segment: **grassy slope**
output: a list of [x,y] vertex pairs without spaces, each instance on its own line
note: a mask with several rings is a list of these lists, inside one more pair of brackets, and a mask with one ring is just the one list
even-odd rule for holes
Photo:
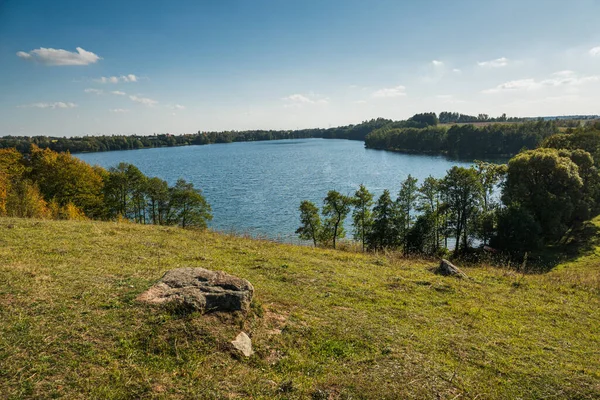
[[[465,268],[472,280],[466,281],[438,276],[429,271],[433,263],[417,260],[394,260],[383,257],[291,246],[172,228],[109,223],[45,221],[0,219],[0,398],[274,398],[480,398],[598,398],[600,394],[600,288],[597,268],[590,269],[597,279],[583,279],[581,273],[572,278],[563,267],[549,274],[524,276],[492,268]],[[184,266],[199,266],[226,271],[251,280],[257,290],[252,314],[247,318],[191,315],[180,316],[136,303],[135,298],[168,269]],[[228,353],[227,344],[242,328],[251,335],[257,354],[243,361]],[[584,262],[598,266],[598,253]]]

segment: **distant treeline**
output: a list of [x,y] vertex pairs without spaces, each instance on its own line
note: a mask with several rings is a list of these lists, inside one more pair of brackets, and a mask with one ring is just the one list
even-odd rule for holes
[[[277,140],[284,139],[331,138],[357,140],[364,140],[368,133],[394,122],[392,120],[377,118],[360,124],[324,129],[319,128],[298,130],[261,130],[210,132],[199,132],[195,134],[187,134],[179,135],[163,134],[147,136],[134,135],[126,136],[121,135],[73,137],[66,138],[39,136],[30,137],[12,136],[6,136],[0,139],[0,148],[15,148],[22,153],[29,153],[32,144],[43,149],[47,148],[57,152],[64,152],[68,151],[72,153],[141,149],[145,148],[168,147],[222,143]],[[423,127],[425,124],[411,123],[412,126]]]
[[90,136],[65,138],[41,136],[30,137],[16,136],[6,136],[0,139],[0,148],[15,148],[22,153],[28,153],[32,145],[53,151],[74,153],[107,151],[238,142],[312,138],[343,139],[365,141],[368,148],[419,153],[441,153],[462,157],[486,157],[502,155],[514,155],[524,148],[532,149],[537,147],[543,139],[558,132],[559,127],[576,127],[581,125],[581,120],[542,120],[532,121],[526,118],[509,118],[504,115],[494,118],[482,113],[478,117],[443,111],[438,117],[435,113],[416,114],[408,120],[396,121],[382,118],[372,119],[358,124],[324,129],[320,128],[295,130],[263,130],[204,132],[183,135],[159,134],[149,136],[133,135]]
[[538,121],[513,124],[493,124],[482,126],[476,126],[471,124],[455,125],[448,127],[432,125],[425,128],[402,128],[391,124],[370,133],[364,141],[367,148],[408,152],[437,154],[442,153],[458,157],[475,157],[508,156],[516,154],[523,149],[536,149],[545,138],[560,132],[554,121]]

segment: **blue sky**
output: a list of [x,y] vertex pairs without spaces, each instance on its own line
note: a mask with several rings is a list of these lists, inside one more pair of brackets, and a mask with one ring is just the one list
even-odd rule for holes
[[600,0],[556,1],[552,0],[456,1],[259,0],[219,1],[59,1],[0,0],[0,135],[54,135],[188,133],[200,130],[283,129],[338,126],[376,117],[403,119],[417,112],[446,110],[474,114],[525,116],[577,114],[600,114]]

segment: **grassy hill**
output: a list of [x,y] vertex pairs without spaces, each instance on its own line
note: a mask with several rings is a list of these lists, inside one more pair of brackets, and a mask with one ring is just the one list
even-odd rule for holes
[[[486,267],[464,268],[471,280],[442,277],[430,272],[435,262],[300,247],[174,228],[110,223],[0,219],[0,398],[126,399],[131,398],[312,398],[316,399],[405,398],[423,399],[564,398],[591,399],[600,397],[600,252],[593,246],[579,259],[543,275],[522,275],[511,271]],[[199,266],[231,273],[252,281],[256,290],[252,312],[247,318],[197,314],[179,315],[137,303],[134,298],[161,277],[166,270],[184,266]],[[252,337],[256,355],[242,360],[229,353],[227,345],[242,328]]]

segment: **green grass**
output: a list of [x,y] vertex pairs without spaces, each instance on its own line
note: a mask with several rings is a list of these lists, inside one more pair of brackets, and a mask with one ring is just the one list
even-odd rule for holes
[[[128,224],[0,219],[0,397],[9,399],[40,398],[99,399],[291,398],[340,399],[344,398],[525,399],[556,398],[587,399],[600,398],[600,287],[598,279],[600,257],[597,248],[579,260],[543,275],[522,275],[506,270],[483,267],[464,268],[471,280],[441,277],[430,272],[435,262],[277,244],[213,233]],[[166,270],[185,266],[197,266],[226,271],[250,280],[257,290],[249,316],[179,315],[137,303],[134,298],[159,279]],[[257,354],[245,360],[231,354],[228,344],[242,328],[251,336]]]

